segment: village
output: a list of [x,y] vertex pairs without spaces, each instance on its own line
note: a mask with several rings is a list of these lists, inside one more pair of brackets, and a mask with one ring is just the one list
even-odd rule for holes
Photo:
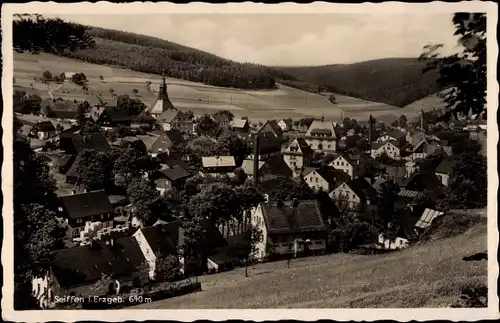
[[42,309],[73,305],[56,300],[95,295],[143,295],[146,291],[161,291],[164,298],[204,289],[197,277],[244,267],[256,263],[291,259],[344,252],[384,253],[412,247],[451,206],[446,204],[454,165],[467,153],[484,154],[484,146],[477,139],[486,135],[486,121],[483,115],[458,116],[449,121],[437,121],[440,111],[423,112],[415,121],[396,114],[393,123],[387,125],[370,116],[368,120],[314,118],[269,120],[257,123],[226,110],[200,115],[176,108],[169,99],[166,79],[163,75],[156,100],[150,107],[131,97],[103,100],[98,97],[93,103],[60,99],[45,99],[34,104],[25,94],[15,94],[14,107],[18,140],[25,140],[38,156],[46,162],[56,183],[57,210],[53,210],[59,226],[64,230],[64,248],[54,252],[49,272],[33,280],[32,291]]

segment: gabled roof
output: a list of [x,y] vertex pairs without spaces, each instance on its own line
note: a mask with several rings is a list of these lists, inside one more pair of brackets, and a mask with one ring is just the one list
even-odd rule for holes
[[353,192],[362,200],[370,200],[374,199],[377,195],[377,192],[374,187],[370,185],[366,179],[359,177],[345,182],[346,185],[350,187]]
[[435,173],[440,174],[451,174],[453,166],[453,160],[450,158],[443,158],[443,159],[439,165],[437,167],[435,171]]
[[401,139],[406,137],[406,134],[399,130],[396,129],[389,131],[386,135],[397,140]]
[[60,286],[65,287],[69,287],[95,283],[95,282],[102,278],[102,274],[111,275],[115,278],[126,276],[130,276],[140,265],[145,260],[137,242],[133,237],[130,237],[117,240],[113,246],[108,246],[101,242],[96,242],[90,245],[76,247],[59,250],[53,253],[53,258],[51,262],[51,269]]
[[[64,140],[65,143],[62,145],[72,145],[77,152],[81,152],[85,149],[91,149],[95,150],[99,152],[107,153],[111,151],[111,148],[104,133],[94,133],[89,135],[73,134],[65,134],[60,136],[61,144]],[[71,146],[67,148],[71,149]]]
[[170,108],[170,109],[163,111],[157,118],[157,120],[167,123],[169,123],[173,121],[178,118],[182,118],[184,117],[184,113],[181,111],[175,108]]
[[114,212],[114,208],[109,200],[108,196],[104,190],[99,190],[90,192],[65,196],[60,197],[62,203],[69,217],[73,219],[82,218],[86,217],[93,216]]
[[325,135],[332,138],[337,138],[336,132],[335,129],[335,125],[333,122],[329,121],[318,120],[314,120],[308,129],[308,130],[305,136],[308,137],[321,135]]
[[407,190],[421,192],[428,190],[433,190],[438,189],[442,187],[442,183],[440,179],[436,175],[434,172],[426,172],[424,173],[416,173],[411,176],[408,180],[405,186],[406,191]]
[[137,117],[135,116],[130,116],[127,112],[127,111],[123,109],[119,109],[115,107],[106,107],[105,110],[107,113],[112,122],[125,122],[132,121]]
[[234,128],[242,129],[247,126],[248,126],[248,120],[246,119],[234,119],[230,122],[230,126]]
[[34,129],[39,132],[47,132],[54,131],[56,130],[52,122],[48,121],[41,121],[34,125]]
[[215,113],[211,115],[211,116],[214,121],[214,122],[218,123],[225,122],[229,122],[229,119],[227,115],[225,114]]
[[160,171],[159,172],[161,175],[171,181],[175,181],[188,178],[191,174],[188,172],[183,168],[179,166],[175,166],[172,168],[167,168]]
[[189,169],[189,165],[188,165],[183,161],[175,158],[171,156],[167,153],[161,153],[157,155],[157,157],[161,164],[165,164],[166,165],[170,168],[172,168],[176,166],[182,167],[185,171]]
[[267,132],[272,132],[275,136],[279,136],[283,134],[283,130],[279,126],[275,120],[268,120],[258,131],[258,133]]
[[139,229],[144,236],[148,244],[152,250],[154,254],[160,253],[164,256],[177,254],[177,246],[183,243],[179,243],[179,236],[180,224],[176,222],[171,223],[145,227]]
[[160,136],[160,135],[148,133],[149,134],[143,135],[139,135],[135,136],[141,139],[148,150],[149,151],[151,150],[153,146],[156,142]]
[[160,148],[163,151],[167,150],[176,145],[184,142],[184,139],[181,133],[177,130],[171,130],[165,132],[161,134],[151,146],[149,149],[152,152],[160,152]]
[[[163,112],[165,112],[171,110],[176,110],[176,109],[168,98],[168,97],[164,98],[158,98],[147,110],[148,113],[153,114],[160,114],[160,112],[163,116]],[[169,121],[165,121],[165,122],[169,122],[173,120],[173,119]]]
[[235,160],[233,156],[211,156],[209,157],[202,157],[202,164],[204,168],[219,167],[236,167],[236,165]]
[[307,143],[305,139],[302,137],[298,137],[293,140],[293,141],[288,147],[285,152],[287,153],[296,154],[309,154],[313,153],[313,151]]
[[[281,155],[276,155],[266,160],[261,167],[259,164],[259,171],[261,175],[266,174],[271,174],[283,176],[288,177],[293,177],[293,172],[285,161]],[[249,160],[252,162],[251,174],[247,174],[253,176],[253,160]]]
[[327,167],[315,168],[306,168],[304,171],[304,177],[308,175],[314,171],[330,184],[334,185],[338,183],[342,183],[348,180],[349,176],[343,171],[335,169],[334,167],[326,166]]
[[280,206],[273,202],[261,203],[264,218],[268,234],[279,234],[309,232],[327,231],[327,227],[324,222],[316,201],[299,201],[297,206],[294,207],[291,203],[284,203]]

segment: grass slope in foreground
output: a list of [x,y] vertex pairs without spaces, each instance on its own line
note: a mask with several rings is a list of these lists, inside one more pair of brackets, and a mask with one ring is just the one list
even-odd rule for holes
[[[369,256],[338,254],[293,260],[288,270],[284,261],[260,264],[249,268],[249,277],[245,278],[243,269],[207,276],[200,277],[203,291],[183,296],[137,306],[138,309],[204,308],[208,309],[225,308],[394,308],[447,307],[458,300],[463,287],[487,285],[487,261],[463,261],[462,258],[487,249],[487,228],[484,210],[481,220],[463,234],[425,243],[408,249],[383,255]],[[445,231],[435,233],[435,237],[447,236]]]
[[380,102],[400,107],[404,106],[439,91],[439,87],[437,83],[438,71],[434,70],[422,75],[422,70],[426,63],[413,58],[387,58],[351,64],[332,65],[305,67],[272,67],[274,69],[290,75],[304,82],[318,84],[328,87],[330,91],[370,101]]

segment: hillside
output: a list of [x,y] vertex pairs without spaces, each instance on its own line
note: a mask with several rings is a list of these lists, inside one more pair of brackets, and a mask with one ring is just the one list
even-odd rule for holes
[[272,67],[277,70],[290,75],[302,82],[317,84],[326,87],[329,91],[359,98],[370,101],[380,102],[400,107],[405,106],[440,90],[437,83],[438,71],[434,70],[422,75],[422,70],[426,63],[410,58],[388,58],[352,64],[318,66],[308,67]]
[[202,284],[201,292],[136,306],[137,309],[148,309],[203,308],[207,309],[228,308],[398,308],[447,307],[459,299],[462,288],[467,287],[483,286],[487,284],[487,261],[466,262],[461,258],[487,250],[487,235],[486,212],[482,211],[484,217],[464,233],[447,234],[448,237],[421,244],[402,251],[381,255],[368,256],[344,254],[337,254],[293,260],[289,269],[284,261],[260,264],[249,267],[249,278],[244,278],[244,268],[213,275],[198,277]]

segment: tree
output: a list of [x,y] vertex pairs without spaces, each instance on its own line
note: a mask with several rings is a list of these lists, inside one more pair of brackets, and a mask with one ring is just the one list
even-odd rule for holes
[[88,81],[86,75],[83,73],[76,73],[71,76],[71,78],[72,82],[82,87],[87,86]]
[[240,165],[250,152],[250,148],[246,140],[244,140],[237,136],[229,132],[225,132],[216,140],[215,146],[213,150],[215,155],[222,156],[233,156],[235,159],[237,165]]
[[382,184],[382,193],[380,198],[377,204],[378,214],[378,219],[383,227],[387,230],[389,224],[395,221],[395,204],[397,195],[400,189],[398,185],[390,180]]
[[180,265],[179,258],[175,255],[164,255],[160,252],[156,252],[155,273],[155,280],[162,282],[172,282],[176,280],[180,277]]
[[113,88],[109,88],[108,91],[111,96],[114,92],[114,89]]
[[190,120],[193,120],[194,118],[194,113],[190,110],[189,110],[185,112],[185,117]]
[[202,187],[200,192],[190,199],[188,207],[189,209],[189,213],[194,217],[202,219],[202,218],[209,219],[214,225],[228,221],[240,212],[238,197],[237,195],[231,186],[220,182],[215,182]]
[[240,185],[244,184],[247,178],[247,176],[244,170],[240,167],[237,167],[234,172],[233,183],[236,185]]
[[117,177],[121,178],[123,185],[121,186],[126,187],[130,183],[131,179],[137,177],[141,176],[145,173],[151,174],[156,168],[154,164],[146,153],[134,148],[126,148],[120,150],[117,157],[114,161],[113,170],[113,174]]
[[159,192],[149,180],[139,177],[135,177],[130,182],[127,188],[127,196],[133,207],[135,216],[145,225],[152,225],[157,220],[161,218],[172,220],[168,218],[172,215],[172,210],[168,206],[165,200],[161,197]]
[[152,82],[150,81],[146,81],[146,88],[148,92],[151,92],[151,86]]
[[439,165],[443,159],[444,156],[442,151],[441,150],[437,150],[431,154],[426,157],[419,166],[419,170],[421,173],[425,173],[430,171],[434,171]]
[[117,107],[118,109],[122,109],[127,111],[128,115],[132,116],[136,116],[140,114],[141,112],[145,110],[146,107],[144,103],[140,100],[131,98],[127,95],[121,95],[117,97]]
[[14,306],[16,310],[26,309],[35,302],[28,304],[31,300],[31,279],[38,277],[43,277],[49,269],[53,251],[64,247],[63,239],[66,234],[56,221],[53,210],[57,209],[57,197],[55,193],[55,180],[51,177],[49,168],[43,159],[33,152],[24,137],[18,135],[14,142],[13,152],[14,188],[13,194],[14,198],[13,220],[14,224]]
[[63,82],[66,80],[66,75],[64,72],[60,74],[59,77],[60,81]]
[[314,118],[310,117],[306,117],[308,118],[301,118],[299,121],[300,127],[304,127],[309,128],[312,123],[314,120]]
[[452,171],[450,175],[449,184],[445,191],[445,201],[441,204],[445,208],[481,208],[487,206],[487,161],[485,156],[476,152],[475,148],[470,150],[466,150],[456,157],[452,167]]
[[406,128],[408,124],[408,120],[407,118],[404,114],[399,117],[398,124],[400,128]]
[[243,261],[245,265],[245,277],[248,277],[248,264],[252,262],[255,256],[255,254],[258,250],[257,246],[259,242],[261,242],[263,238],[263,234],[261,230],[254,226],[249,225],[247,229],[245,230],[243,239],[239,242],[232,246],[232,253]]
[[135,87],[132,91],[136,96],[139,92],[138,89],[135,89]]
[[43,72],[42,77],[44,81],[44,82],[48,82],[52,81],[53,77],[50,71],[46,70],[48,71]]
[[79,153],[75,161],[76,185],[84,188],[90,191],[108,188],[112,183],[112,179],[109,174],[112,172],[112,164],[109,156],[104,153],[89,149],[85,149]]
[[440,55],[439,50],[444,46],[441,44],[431,44],[424,47],[424,52],[419,58],[428,62],[428,65],[423,72],[424,73],[430,70],[438,69],[440,76],[438,80],[439,84],[444,88],[452,88],[445,95],[444,99],[450,111],[443,117],[449,119],[453,113],[455,115],[458,113],[465,115],[471,110],[473,114],[478,114],[486,110],[486,13],[468,13],[460,12],[454,14],[453,21],[455,28],[455,35],[460,37],[460,42],[463,52],[444,57]]
[[234,119],[234,115],[231,111],[227,110],[222,110],[217,112],[218,115],[224,115],[229,119],[227,120],[232,121]]
[[221,130],[217,123],[213,120],[211,116],[207,114],[204,115],[196,119],[196,121],[195,132],[201,135],[211,137],[217,137],[219,134]]
[[91,135],[97,133],[101,133],[103,129],[92,120],[87,118],[82,118],[79,123],[81,127],[80,134],[85,135]]
[[273,189],[267,191],[271,200],[276,200],[289,201],[294,199],[301,200],[308,200],[314,198],[314,193],[304,181],[297,182],[288,178],[284,176],[278,176],[276,180],[276,185],[273,185]]
[[104,79],[103,75],[99,75],[99,78],[102,83],[104,80]]

